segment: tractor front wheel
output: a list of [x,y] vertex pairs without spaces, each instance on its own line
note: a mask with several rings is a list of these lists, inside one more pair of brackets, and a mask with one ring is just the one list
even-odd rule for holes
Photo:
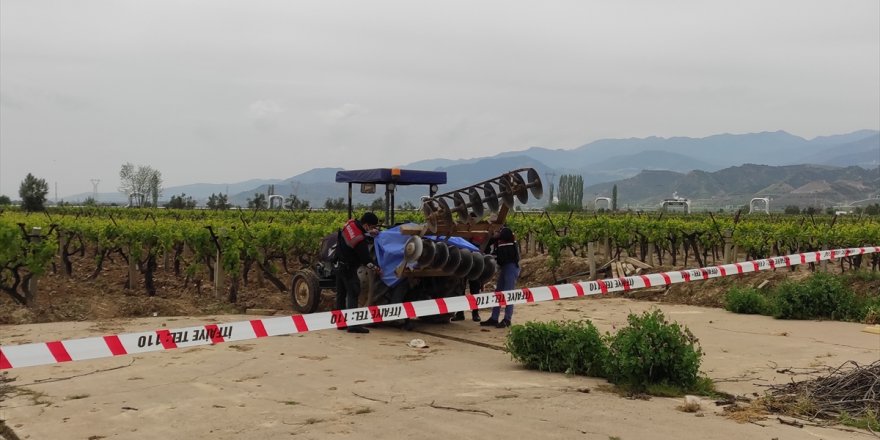
[[295,311],[305,314],[312,313],[317,309],[321,293],[318,276],[311,270],[299,270],[293,274],[291,292],[292,302],[292,306]]

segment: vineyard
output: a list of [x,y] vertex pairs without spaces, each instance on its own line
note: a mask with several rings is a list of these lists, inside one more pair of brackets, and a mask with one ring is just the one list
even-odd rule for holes
[[[62,208],[42,213],[0,212],[0,287],[7,297],[24,306],[36,302],[36,280],[48,273],[81,281],[98,280],[110,265],[127,267],[127,288],[153,296],[158,292],[153,278],[160,267],[184,284],[208,279],[222,286],[222,295],[229,303],[236,303],[240,289],[258,279],[285,293],[290,291],[290,274],[314,261],[322,238],[339,228],[346,220],[346,212],[318,211],[227,211]],[[826,249],[880,244],[880,222],[874,217],[701,215],[548,213],[515,212],[506,219],[519,238],[523,254],[545,254],[550,269],[557,268],[564,254],[608,260],[626,256],[671,267],[700,266],[721,263],[725,255],[741,260]],[[878,270],[878,256],[852,256],[838,261],[842,269],[867,268]],[[420,212],[401,212],[396,220],[421,222]]]

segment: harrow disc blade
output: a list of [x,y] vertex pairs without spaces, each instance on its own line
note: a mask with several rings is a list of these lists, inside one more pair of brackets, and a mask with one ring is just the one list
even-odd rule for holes
[[541,180],[537,171],[533,168],[529,168],[527,174],[527,185],[529,188],[533,197],[537,199],[542,198],[543,194],[543,188]]
[[484,196],[484,200],[489,211],[493,213],[497,213],[500,207],[498,200],[498,196],[492,185],[490,183],[486,183],[483,187]]
[[420,236],[412,236],[404,243],[404,260],[408,263],[414,262],[418,260],[421,256],[423,252],[423,242]]
[[458,278],[462,278],[466,277],[469,273],[473,265],[473,261],[475,256],[472,252],[467,249],[462,248],[458,248],[460,254],[461,260],[458,266],[454,272],[454,276]]
[[442,268],[443,272],[449,275],[454,274],[460,264],[462,259],[460,249],[456,247],[450,245],[446,245],[448,250],[448,258],[445,265]]
[[423,240],[423,249],[421,254],[417,261],[418,265],[422,267],[430,266],[433,261],[435,254],[435,242]]
[[438,208],[433,200],[425,200],[422,205],[422,212],[427,226],[429,231],[436,234],[438,227]]
[[490,255],[484,255],[484,268],[479,280],[481,283],[485,283],[491,279],[495,274],[497,270],[497,263],[494,257]]
[[449,257],[449,249],[445,243],[435,242],[434,245],[434,257],[430,265],[431,268],[439,269],[444,267]]
[[498,180],[499,190],[498,194],[500,199],[502,203],[510,209],[512,209],[514,205],[514,199],[513,190],[511,185],[507,177],[503,177]]
[[460,193],[454,193],[452,197],[453,199],[453,206],[452,211],[456,213],[457,221],[460,223],[466,223],[470,220],[469,217],[466,203],[465,203],[464,199]]
[[450,208],[448,204],[443,197],[436,199],[436,201],[439,206],[438,213],[438,218],[439,226],[450,226],[453,224],[452,213]]
[[512,183],[512,187],[515,195],[521,204],[526,204],[528,201],[528,190],[526,186],[525,182],[521,176],[517,173],[510,173],[509,176]]
[[479,194],[476,189],[472,187],[467,191],[469,203],[471,206],[471,212],[475,215],[477,220],[483,217],[484,213],[484,208]]
[[[481,276],[485,267],[485,263],[484,256],[477,252],[472,252],[472,257],[473,263],[471,269],[466,276],[467,280],[473,281],[479,279]],[[470,293],[476,293],[475,291]]]

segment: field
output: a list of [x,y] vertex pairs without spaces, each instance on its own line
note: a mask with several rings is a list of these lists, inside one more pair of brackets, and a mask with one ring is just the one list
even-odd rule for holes
[[[19,438],[102,438],[296,436],[300,438],[427,437],[521,433],[547,438],[693,438],[729,438],[742,435],[759,438],[860,438],[869,434],[838,427],[782,426],[772,414],[758,415],[741,425],[731,420],[706,397],[697,415],[676,410],[682,399],[629,400],[614,394],[603,380],[522,370],[502,351],[506,330],[488,330],[468,321],[443,325],[418,325],[412,333],[384,326],[363,337],[332,331],[144,355],[12,370],[7,375],[0,417]],[[344,212],[240,212],[101,210],[27,215],[13,211],[0,214],[0,239],[5,240],[0,320],[1,344],[14,344],[253,318],[235,315],[256,307],[290,315],[290,274],[311,262],[319,240],[343,222]],[[874,218],[777,217],[746,218],[701,216],[516,214],[508,220],[520,237],[524,255],[521,287],[540,286],[581,277],[590,268],[589,248],[599,264],[626,257],[654,263],[649,272],[721,264],[727,250],[737,260],[880,242],[880,226]],[[626,322],[626,313],[660,306],[671,319],[687,325],[699,337],[707,354],[702,369],[722,392],[749,397],[767,385],[792,379],[782,369],[834,366],[851,359],[866,364],[880,358],[878,336],[862,332],[862,323],[775,320],[769,317],[737,315],[719,309],[730,286],[775,286],[789,279],[803,279],[819,267],[803,267],[628,293],[625,298],[579,299],[519,306],[515,320],[590,319],[603,331],[613,332]],[[824,269],[833,272],[877,271],[877,256],[841,258]],[[878,277],[869,276],[851,283],[861,295],[880,296]],[[217,295],[212,280],[217,266],[224,270],[226,287]],[[41,241],[29,240],[21,233],[41,226]],[[429,347],[417,350],[406,345],[413,338],[425,339]],[[37,290],[29,292],[27,278],[37,277]]]

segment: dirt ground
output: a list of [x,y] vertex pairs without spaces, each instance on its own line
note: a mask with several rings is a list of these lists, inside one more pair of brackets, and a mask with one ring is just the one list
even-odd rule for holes
[[[724,417],[711,400],[705,400],[697,414],[678,411],[683,399],[659,398],[632,400],[610,393],[604,380],[523,370],[501,349],[507,329],[484,329],[471,321],[437,325],[421,324],[411,333],[391,327],[375,328],[367,336],[332,330],[141,355],[12,370],[7,375],[15,387],[0,404],[0,417],[20,439],[250,438],[444,438],[464,436],[565,439],[680,439],[684,438],[825,439],[874,438],[865,432],[807,425],[802,428],[782,425],[775,416],[743,425]],[[789,367],[836,366],[849,359],[865,364],[880,358],[880,335],[863,332],[865,325],[853,323],[773,320],[767,317],[732,314],[716,308],[652,303],[620,298],[579,299],[517,306],[515,320],[590,319],[602,330],[612,331],[625,323],[626,314],[658,306],[672,319],[688,326],[699,338],[706,353],[702,369],[722,391],[747,396],[763,391],[761,385],[791,381],[791,376],[776,372]],[[228,315],[193,318],[170,317],[0,326],[0,341],[12,344],[246,319]],[[424,339],[429,347],[417,349],[407,345],[414,338]]]
[[[822,439],[870,438],[870,434],[841,427],[792,427],[781,424],[774,416],[742,425],[724,417],[712,401],[706,399],[696,415],[676,410],[682,399],[629,400],[612,393],[604,380],[523,370],[501,349],[507,330],[485,329],[470,321],[439,325],[420,324],[412,333],[389,327],[375,328],[368,336],[329,331],[134,356],[13,370],[0,377],[0,418],[17,438],[99,439],[288,437],[307,438],[442,438],[452,436],[503,436],[571,439],[711,438]],[[781,321],[759,316],[733,315],[718,308],[725,292],[732,284],[761,285],[807,276],[807,271],[780,271],[677,285],[668,288],[628,292],[629,298],[591,298],[518,306],[515,320],[590,319],[604,332],[626,325],[626,314],[659,306],[670,318],[691,327],[706,352],[702,369],[723,392],[752,397],[765,385],[783,383],[793,378],[777,370],[839,365],[848,359],[867,364],[880,358],[880,335],[863,332],[865,325],[839,322]],[[290,314],[288,296],[267,283],[261,288],[253,276],[234,305],[214,296],[210,283],[182,279],[160,268],[156,275],[157,295],[149,298],[143,289],[125,290],[127,272],[117,265],[109,265],[96,280],[86,281],[88,261],[70,277],[50,274],[41,279],[38,306],[28,310],[0,297],[0,325],[0,342],[4,345],[254,319],[235,314],[250,308],[264,308]],[[554,274],[540,256],[523,260],[522,286],[539,286],[587,270],[587,260],[567,257]],[[877,295],[877,281],[853,286],[861,293]],[[429,347],[415,350],[406,344],[414,338],[424,339]]]
[[[135,289],[126,289],[128,273],[123,261],[107,262],[97,279],[88,279],[94,268],[93,256],[72,257],[74,267],[72,277],[64,276],[59,269],[42,277],[39,281],[37,304],[28,309],[12,301],[10,297],[0,292],[0,324],[21,324],[47,322],[99,320],[128,317],[173,316],[194,316],[216,314],[243,313],[250,308],[291,311],[289,288],[292,273],[300,267],[294,262],[286,269],[278,268],[278,276],[287,286],[288,291],[283,292],[267,281],[261,282],[253,269],[248,280],[240,288],[236,304],[230,304],[225,296],[215,297],[209,274],[200,272],[189,278],[175,275],[170,267],[166,270],[161,261],[155,274],[156,296],[147,296],[141,277]],[[725,292],[733,285],[757,286],[767,281],[768,288],[787,279],[807,277],[809,272],[804,266],[793,272],[783,269],[735,277],[674,285],[666,289],[633,290],[626,297],[653,300],[670,303],[722,307]],[[522,271],[517,284],[523,287],[543,286],[558,283],[565,279],[580,279],[589,268],[588,259],[569,256],[564,257],[555,271],[546,266],[546,256],[531,256],[521,261]],[[852,287],[856,292],[880,297],[880,281],[869,281]],[[687,268],[663,266],[650,271],[655,272]],[[484,290],[494,289],[491,281]],[[325,301],[327,309],[333,301]]]

